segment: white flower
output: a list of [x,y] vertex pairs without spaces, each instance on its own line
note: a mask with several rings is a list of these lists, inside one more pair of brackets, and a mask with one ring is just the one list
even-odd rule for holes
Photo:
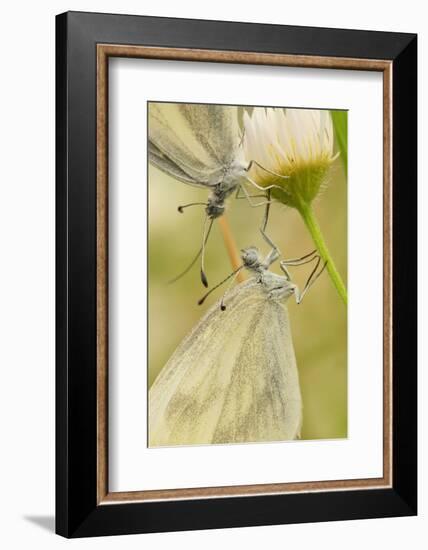
[[310,204],[317,194],[331,164],[335,160],[333,124],[329,110],[266,108],[255,108],[251,115],[244,113],[244,151],[248,161],[256,161],[259,165],[253,163],[250,176],[257,184],[266,187],[270,185],[280,186],[281,190],[276,187],[272,192],[273,196],[284,203],[297,208],[303,203]]

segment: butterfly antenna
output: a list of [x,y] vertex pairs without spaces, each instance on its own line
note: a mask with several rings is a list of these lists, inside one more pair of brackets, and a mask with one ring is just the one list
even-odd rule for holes
[[201,247],[192,261],[185,270],[178,275],[172,279],[168,281],[168,284],[173,284],[189,272],[190,270],[194,265],[200,256],[202,251],[202,247]]
[[[238,272],[241,268],[235,272],[233,279],[230,282],[224,293],[220,303],[220,308],[223,312],[224,311],[226,310],[226,306],[224,303],[226,296],[228,293],[231,287],[235,281],[238,274]],[[243,266],[242,266],[240,267],[245,267]]]
[[177,210],[179,211],[177,212],[183,213],[183,211],[184,209],[189,207],[198,205],[203,206],[207,206],[207,204],[206,203],[198,202],[193,202],[195,203],[191,203],[184,205],[178,206]]
[[205,260],[205,246],[212,228],[213,223],[213,219],[210,219],[208,226],[208,222],[209,219],[207,215],[205,218],[203,234],[203,238],[201,250],[201,263],[200,274],[201,280],[203,284],[207,289],[208,285],[208,281],[205,272],[205,268],[204,264]]
[[241,265],[224,279],[214,287],[207,292],[198,302],[198,305],[202,305],[208,296],[214,291],[222,285],[231,278],[237,275],[239,271],[245,266]]
[[[179,280],[181,278],[188,273],[195,264],[199,258],[202,252],[203,248],[202,245],[191,262],[184,271],[183,271],[178,275],[172,279],[168,281],[168,284],[172,284]],[[205,237],[204,241],[206,244],[206,242],[208,238],[211,227],[210,227]]]

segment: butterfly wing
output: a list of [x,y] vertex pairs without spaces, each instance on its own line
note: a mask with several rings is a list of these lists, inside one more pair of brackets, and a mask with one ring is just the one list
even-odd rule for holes
[[239,128],[237,107],[220,105],[194,104],[181,104],[180,110],[198,141],[202,144],[206,152],[213,162],[218,164],[224,167],[229,166],[234,159],[239,141],[240,128]]
[[181,445],[273,441],[293,439],[299,435],[302,411],[299,383],[287,312],[283,305],[268,298],[255,281],[251,280],[236,287],[228,296],[227,309],[223,312],[217,304],[206,314],[179,346],[157,378],[149,391],[149,443],[150,447]]
[[[149,145],[149,160],[170,175],[174,176],[177,171],[183,172],[193,183],[210,187],[213,173],[218,169],[218,165],[212,161],[196,138],[192,129],[181,112],[181,104],[165,103],[149,103]],[[155,155],[155,151],[162,154],[162,157],[168,161],[159,164],[159,154]],[[175,166],[174,170],[170,170],[170,166]]]
[[[184,182],[208,187],[215,185],[221,180],[224,167],[228,165],[235,149],[239,130],[236,107],[203,105],[195,104],[149,103],[149,161],[168,174]],[[228,145],[235,142],[233,149]]]
[[173,161],[167,156],[153,143],[149,140],[148,149],[149,159],[152,164],[164,172],[178,180],[191,185],[197,185],[192,177],[181,168],[178,164]]

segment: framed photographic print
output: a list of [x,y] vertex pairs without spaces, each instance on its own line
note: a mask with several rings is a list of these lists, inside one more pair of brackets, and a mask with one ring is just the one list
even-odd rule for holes
[[416,438],[416,35],[407,34],[68,12],[57,17],[57,533],[73,537],[414,515],[417,509]]

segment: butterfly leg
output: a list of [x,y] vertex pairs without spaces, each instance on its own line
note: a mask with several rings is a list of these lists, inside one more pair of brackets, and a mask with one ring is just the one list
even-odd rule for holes
[[[272,185],[264,187],[259,186],[259,185],[247,176],[245,178],[257,188],[265,191],[267,200],[263,203],[259,203],[257,206],[265,205],[265,212],[260,231],[265,241],[273,248],[278,249],[271,239],[267,236],[266,229],[267,225],[270,211],[270,205],[274,202],[279,202],[275,200],[272,200],[271,195],[272,189],[277,188],[281,189],[285,194],[285,191],[280,187],[276,185]],[[251,206],[251,203],[248,193],[244,186],[241,186],[246,194],[249,202]],[[277,259],[277,257],[274,258]]]
[[259,190],[265,191],[273,189],[279,189],[283,192],[285,192],[283,188],[280,186],[274,184],[266,186],[261,186],[258,184],[252,179],[247,175],[245,177],[246,180]]
[[[240,200],[244,199],[247,200],[249,200],[248,199],[247,195],[244,194],[243,196],[241,193],[241,186],[238,186],[237,191],[235,195],[235,199]],[[261,194],[259,195],[250,195],[251,200],[252,199],[257,198],[266,198],[266,194]],[[252,207],[254,207],[258,205],[251,204]]]
[[[269,237],[266,232],[266,226],[267,226],[270,209],[272,202],[277,202],[271,200],[271,189],[267,188],[267,192],[263,195],[267,200],[254,205],[251,199],[255,197],[248,194],[248,190],[242,185],[240,185],[237,191],[236,198],[242,198],[246,198],[251,207],[265,206],[265,211],[260,229],[262,236],[272,249],[271,253],[268,256],[265,260],[268,266],[272,264],[280,255],[279,249],[275,244]],[[239,190],[242,188],[244,195],[243,197],[238,197]]]
[[306,264],[314,260],[315,257],[319,257],[316,249],[314,249],[314,250],[307,254],[301,257],[297,258],[293,258],[282,260],[281,263],[287,265],[297,266]]
[[272,250],[268,255],[265,260],[265,265],[269,266],[280,257],[280,251],[276,244],[269,237],[266,232],[267,225],[269,217],[271,202],[270,197],[271,199],[271,192],[270,188],[267,192],[267,196],[268,200],[266,205],[262,223],[259,229],[265,241],[271,246]]
[[321,270],[316,273],[320,264],[321,260],[320,256],[314,256],[313,260],[316,259],[316,264],[309,277],[301,293],[298,288],[296,284],[294,293],[295,293],[296,304],[300,304],[302,302],[303,298],[308,291],[323,272],[327,265],[327,262],[325,262]]
[[[297,266],[304,265],[311,262],[315,260],[320,260],[319,256],[316,249],[311,252],[301,257],[297,258],[293,258],[287,259],[280,261],[280,267],[283,272],[289,281],[291,279],[291,275],[288,270],[286,266]],[[318,266],[320,261],[317,261],[316,269]]]
[[[286,266],[297,266],[304,265],[313,261],[316,259],[319,259],[319,255],[317,254],[317,250],[313,250],[313,251],[306,255],[298,258],[287,259],[280,261],[280,267],[286,276],[288,280],[291,280],[291,276]],[[318,261],[317,266],[320,265]]]
[[[264,190],[265,191],[273,189],[279,189],[283,195],[288,196],[286,195],[290,196],[288,192],[284,187],[274,184],[266,186],[261,186],[258,184],[252,179],[247,175],[245,177],[249,183],[250,183],[255,187],[260,190]],[[287,179],[290,177],[288,176],[283,176],[262,167],[257,162],[256,164],[268,172],[275,176],[280,178]],[[279,201],[272,201],[275,202],[281,202]],[[256,161],[251,161],[254,162]],[[249,170],[248,168],[247,171]]]
[[[234,198],[241,199],[245,198],[248,202],[251,207],[254,208],[266,205],[269,202],[269,203],[272,201],[262,201],[264,202],[254,203],[251,199],[256,198],[262,197],[266,199],[267,198],[266,193],[262,195],[250,195],[248,191],[245,187],[245,186],[241,184],[242,185],[238,185],[237,192]],[[240,193],[241,189],[244,194],[243,197]]]
[[[264,171],[279,178],[284,179],[289,179],[289,176],[283,175],[275,172],[265,167],[258,162],[254,160],[251,160],[245,171],[249,172],[254,164]],[[275,187],[279,187],[281,189],[283,188],[279,186],[275,186]]]
[[278,248],[274,245],[273,247],[264,260],[263,263],[267,268],[277,260],[280,256],[280,252]]

